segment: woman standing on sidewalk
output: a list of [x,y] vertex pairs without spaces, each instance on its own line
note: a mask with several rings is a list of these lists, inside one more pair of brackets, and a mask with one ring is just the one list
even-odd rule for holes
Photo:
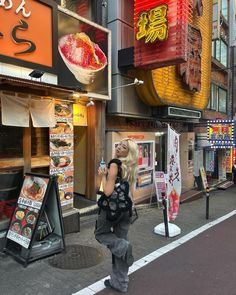
[[[98,242],[108,247],[112,254],[113,259],[112,264],[112,272],[109,279],[104,282],[105,286],[121,292],[127,292],[129,279],[128,276],[128,269],[133,263],[134,259],[132,253],[132,247],[127,237],[130,224],[130,211],[121,212],[119,217],[113,221],[107,219],[107,211],[100,209],[96,223],[95,236]],[[98,174],[102,176],[102,180],[103,190],[106,197],[109,198],[114,190],[118,178],[128,182],[131,194],[136,180],[138,153],[138,146],[132,139],[123,139],[117,146],[115,152],[116,158],[110,161],[107,168],[99,168]]]

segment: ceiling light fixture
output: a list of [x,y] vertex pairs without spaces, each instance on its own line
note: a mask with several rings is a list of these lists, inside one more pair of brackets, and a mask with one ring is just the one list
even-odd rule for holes
[[88,103],[87,102],[86,107],[94,106],[94,102],[91,98]]

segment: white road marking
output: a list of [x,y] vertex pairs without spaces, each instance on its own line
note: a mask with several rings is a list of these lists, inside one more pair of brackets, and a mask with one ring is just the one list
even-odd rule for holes
[[[174,249],[200,234],[201,233],[221,222],[231,217],[236,214],[236,210],[233,210],[233,211],[215,220],[208,223],[178,239],[168,244],[167,245],[156,250],[142,258],[134,262],[134,263],[129,269],[129,274],[133,273],[154,260],[166,253],[173,250]],[[105,289],[104,282],[104,280],[109,278],[109,276],[106,277],[85,288],[77,292],[72,294],[73,295],[93,295],[102,290]]]

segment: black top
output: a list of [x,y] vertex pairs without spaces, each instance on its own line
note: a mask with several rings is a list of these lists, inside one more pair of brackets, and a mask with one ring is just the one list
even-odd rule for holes
[[111,160],[110,161],[108,164],[108,169],[109,169],[111,164],[113,163],[117,164],[118,168],[118,171],[117,178],[122,178],[122,169],[121,167],[122,163],[119,159],[115,158]]

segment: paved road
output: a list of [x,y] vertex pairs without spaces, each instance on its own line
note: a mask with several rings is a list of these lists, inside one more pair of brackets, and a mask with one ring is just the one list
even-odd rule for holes
[[[103,253],[103,258],[100,263],[92,267],[74,270],[68,270],[55,268],[50,265],[47,258],[31,263],[26,269],[14,260],[11,256],[0,253],[0,295],[16,295],[20,294],[29,295],[33,294],[38,295],[68,295],[75,294],[79,291],[109,275],[111,264],[111,259],[109,251],[97,243],[93,235],[95,216],[90,216],[82,218],[81,225],[81,232],[70,234],[66,236],[66,245],[88,245],[97,249]],[[181,235],[174,238],[167,238],[154,234],[153,230],[156,225],[163,222],[162,210],[156,207],[139,210],[139,218],[130,229],[130,239],[134,247],[134,255],[136,261],[157,250],[170,244],[200,227],[232,211],[236,208],[236,186],[224,191],[219,191],[211,192],[210,197],[210,216],[209,220],[205,220],[205,205],[206,203],[204,198],[188,203],[181,204],[179,215],[174,223],[181,228]],[[157,292],[159,287],[166,285],[171,285],[172,277],[175,269],[179,269],[179,261],[183,260],[178,256],[178,252],[182,247],[186,247],[189,243],[193,243],[197,237],[176,249],[157,259],[157,268],[160,267],[159,272],[155,270],[149,275],[155,283],[155,293],[150,293],[146,290],[144,294],[163,294]],[[131,280],[129,294],[139,294],[132,290],[135,286],[132,280],[141,280],[141,276],[142,269],[140,269],[130,275]],[[211,257],[209,255],[212,244],[206,244],[199,252],[203,254],[208,253],[207,258]],[[230,275],[228,280],[225,281],[221,288],[236,281]],[[190,272],[186,278],[182,277],[180,287],[186,279],[187,280],[194,278],[194,274]],[[171,257],[164,262],[163,259],[176,253],[176,266]],[[165,272],[162,273],[162,268],[165,264],[168,271],[172,276],[166,276]],[[235,295],[236,291],[232,293],[209,293],[210,295],[220,294],[223,295]],[[146,266],[148,270],[156,262],[153,262]],[[182,292],[183,295],[195,294],[189,291],[186,293]],[[199,272],[195,272],[196,278],[200,276]],[[163,284],[166,282],[163,278],[168,278],[168,284]],[[204,295],[208,293],[195,293],[198,295]],[[190,263],[192,258],[185,261]],[[85,293],[86,295],[95,294],[93,293]],[[194,284],[193,290],[197,292]],[[165,294],[172,295],[172,293],[162,293]],[[200,275],[204,277],[203,273]]]
[[[222,222],[217,224],[184,243],[131,274],[129,288],[127,295],[155,295],[159,294],[164,295],[181,295],[185,294],[198,295],[236,295],[236,273],[235,269],[236,265],[236,214]],[[97,295],[108,295],[117,293],[106,288],[104,291],[97,293]]]

